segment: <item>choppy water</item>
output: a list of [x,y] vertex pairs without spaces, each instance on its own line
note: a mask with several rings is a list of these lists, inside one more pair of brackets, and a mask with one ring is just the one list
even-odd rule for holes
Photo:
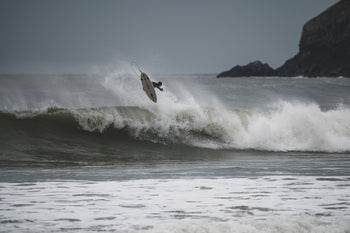
[[158,104],[153,104],[143,92],[138,78],[127,69],[106,75],[92,76],[0,76],[0,232],[68,232],[106,231],[131,232],[350,232],[350,79],[340,78],[253,78],[217,79],[210,75],[176,76],[149,75],[155,80],[163,80],[165,92],[158,92]]

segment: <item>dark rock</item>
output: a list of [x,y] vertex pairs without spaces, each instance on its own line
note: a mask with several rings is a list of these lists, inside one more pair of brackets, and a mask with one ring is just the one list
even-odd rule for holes
[[216,77],[259,76],[294,76],[317,77],[336,77],[341,76],[346,77],[350,77],[350,0],[340,0],[340,1],[304,24],[301,37],[299,44],[299,52],[292,58],[288,60],[280,67],[274,70],[266,64],[258,64],[255,66],[250,63],[245,66],[237,66],[228,71],[221,73]]
[[288,60],[280,67],[276,71],[279,76],[298,76],[315,77],[319,76],[330,77],[335,77],[339,76],[350,77],[350,0],[341,0],[316,17],[310,20],[304,25],[299,45],[299,53],[292,58]]
[[274,69],[271,68],[268,64],[264,63],[264,64],[260,61],[255,61],[243,66],[238,65],[232,68],[231,70],[220,73],[217,77],[239,77],[258,76],[273,76],[275,73]]

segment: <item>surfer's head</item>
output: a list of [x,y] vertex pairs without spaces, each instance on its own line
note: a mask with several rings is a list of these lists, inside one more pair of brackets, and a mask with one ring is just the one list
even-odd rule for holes
[[157,83],[159,87],[162,86],[162,82],[160,81]]

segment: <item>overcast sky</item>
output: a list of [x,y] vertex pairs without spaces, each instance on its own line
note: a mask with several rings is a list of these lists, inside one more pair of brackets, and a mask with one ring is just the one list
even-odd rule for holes
[[238,64],[242,65],[258,59],[269,64],[274,68],[283,64],[285,60],[296,54],[303,24],[336,2],[335,0],[140,0],[0,0],[0,73],[86,73],[109,68],[135,60],[141,67],[151,69],[153,73],[218,73]]

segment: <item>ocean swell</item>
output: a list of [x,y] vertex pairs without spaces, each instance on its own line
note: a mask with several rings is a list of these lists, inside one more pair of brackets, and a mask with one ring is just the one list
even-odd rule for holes
[[222,107],[212,108],[187,105],[174,107],[165,109],[156,105],[145,107],[105,107],[74,109],[68,109],[50,108],[43,111],[23,111],[1,112],[0,118],[29,124],[45,122],[43,130],[51,126],[58,130],[75,130],[94,133],[98,135],[112,131],[125,134],[134,140],[148,141],[156,143],[171,144],[184,144],[192,146],[219,149],[248,149],[270,151],[306,151],[329,152],[345,152],[350,151],[350,109],[345,107],[324,111],[316,104],[280,102],[268,110],[264,111],[226,108]]

